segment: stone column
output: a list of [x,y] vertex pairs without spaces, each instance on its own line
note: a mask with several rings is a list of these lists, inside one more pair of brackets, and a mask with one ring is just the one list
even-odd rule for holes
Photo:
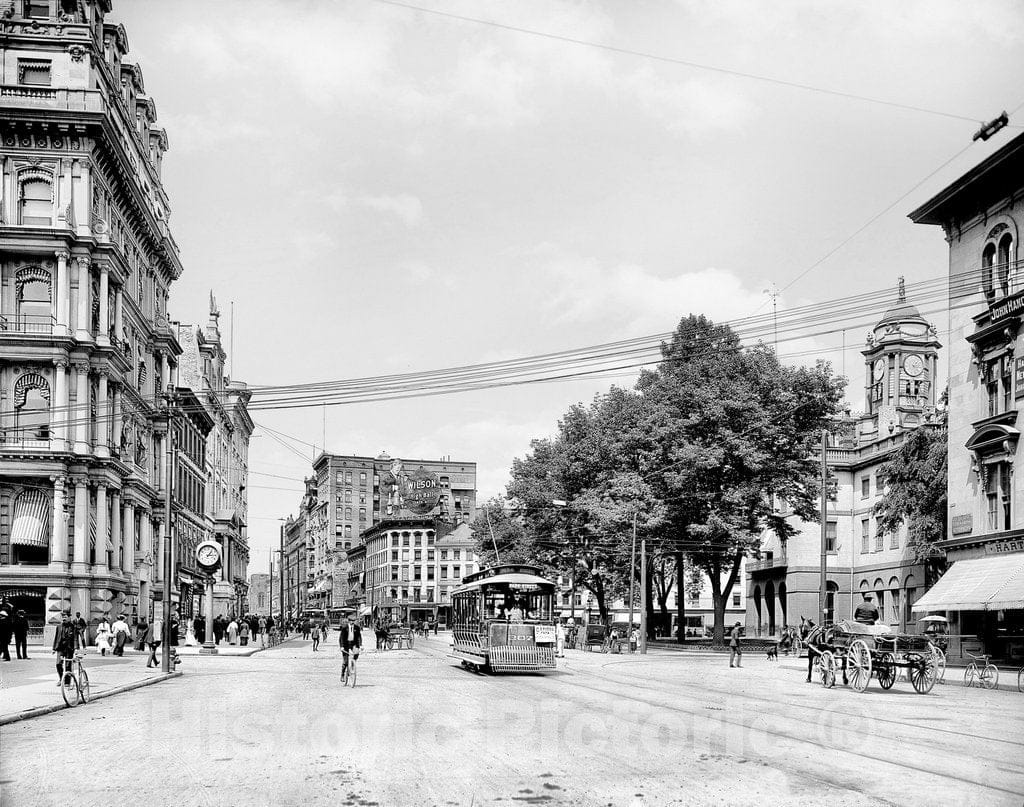
[[77,572],[82,573],[88,572],[86,568],[89,562],[89,530],[88,507],[88,491],[87,480],[83,477],[76,477],[73,481],[75,489],[74,494],[74,537],[73,562],[78,567]]
[[110,421],[110,415],[108,401],[108,375],[106,370],[100,370],[98,374],[97,405],[97,438],[95,452],[96,456],[107,459],[110,455],[109,447]]
[[122,538],[122,515],[120,490],[115,489],[110,492],[111,516],[111,540],[113,547],[113,568],[125,572]]
[[122,503],[122,517],[123,523],[122,540],[123,544],[122,555],[122,568],[128,576],[134,574],[135,528],[135,509],[133,504],[125,498]]
[[51,477],[54,486],[50,551],[50,564],[59,564],[62,568],[67,562],[67,521],[65,511],[65,478],[60,476]]
[[100,279],[99,288],[99,328],[97,336],[97,342],[104,344],[109,344],[110,326],[109,297],[109,266],[105,261],[99,264]]
[[107,548],[107,533],[109,512],[107,508],[107,484],[101,481],[97,486],[96,507],[96,530],[97,534],[96,541],[94,572],[102,574],[108,572]]
[[154,579],[159,581],[163,581],[163,550],[165,538],[164,537],[163,522],[159,521],[155,522],[155,531],[156,537],[154,540],[154,523],[150,521],[145,529],[148,534],[148,545],[152,554],[153,559]]
[[89,368],[88,363],[79,362],[74,365],[74,369],[77,375],[76,382],[76,403],[72,415],[74,422],[75,443],[73,451],[77,454],[89,454],[90,407],[88,378]]
[[91,286],[90,267],[91,259],[86,256],[79,256],[77,260],[78,268],[78,300],[75,338],[79,341],[90,341],[92,337],[90,331],[90,323],[91,313],[90,308]]
[[114,311],[114,333],[119,343],[123,343],[124,339],[123,318],[123,285],[118,285],[115,290]]
[[159,351],[160,363],[160,387],[159,392],[162,393],[166,391],[170,381],[170,366],[168,354],[164,351]]
[[69,394],[67,373],[68,363],[65,359],[59,359],[54,362],[54,377],[55,377],[53,406],[54,416],[51,420],[52,430],[56,438],[58,450],[65,451],[69,449],[68,442],[69,438],[68,425],[71,416],[69,409]]
[[57,265],[55,283],[52,293],[56,306],[55,312],[56,320],[56,326],[55,331],[57,335],[65,336],[69,335],[69,319],[70,287],[68,263],[69,251],[59,249],[56,253]]
[[111,390],[112,402],[112,425],[111,442],[119,454],[120,452],[122,428],[123,424],[122,417],[122,388],[120,384],[114,383]]

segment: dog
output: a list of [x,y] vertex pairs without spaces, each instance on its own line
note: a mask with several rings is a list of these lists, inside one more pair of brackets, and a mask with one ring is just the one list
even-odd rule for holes
[[772,645],[767,648],[767,661],[778,661],[778,649],[776,645]]

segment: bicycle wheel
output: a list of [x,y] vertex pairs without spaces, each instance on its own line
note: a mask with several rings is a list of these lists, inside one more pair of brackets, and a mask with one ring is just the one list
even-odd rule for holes
[[978,673],[977,665],[973,662],[972,662],[965,668],[963,684],[966,687],[971,687],[973,686]]
[[356,684],[356,677],[357,675],[356,664],[354,660],[350,662],[350,666],[348,676],[348,685],[354,688]]
[[79,695],[82,703],[88,703],[90,696],[90,689],[89,680],[87,672],[84,668],[79,668],[78,677]]
[[61,692],[64,700],[67,706],[72,707],[76,706],[79,701],[79,690],[78,683],[74,675],[70,672],[65,672],[62,677],[61,682]]
[[979,675],[979,683],[986,689],[994,689],[998,683],[999,672],[997,667],[991,664],[987,664],[984,669],[980,670]]

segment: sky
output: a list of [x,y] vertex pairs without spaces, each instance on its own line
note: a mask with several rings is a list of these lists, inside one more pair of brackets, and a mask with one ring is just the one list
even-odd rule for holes
[[[321,381],[433,369],[543,353],[670,331],[691,311],[724,320],[766,311],[766,288],[780,287],[779,311],[863,292],[945,275],[948,255],[941,230],[911,224],[907,213],[1022,130],[1024,107],[991,142],[970,144],[979,123],[1024,104],[1024,7],[1014,0],[868,2],[685,0],[422,0],[421,7],[499,24],[485,25],[374,0],[116,0],[110,21],[122,22],[171,145],[162,168],[185,272],[171,290],[170,314],[182,322],[205,322],[211,290],[232,333],[231,377],[255,385]],[[531,438],[549,436],[568,407],[631,377],[527,386],[422,399],[253,414],[256,423],[298,438],[285,446],[258,426],[250,448],[250,573],[263,570],[283,516],[296,512],[310,458],[324,446],[334,453],[476,460],[480,497],[501,493],[513,458],[527,453]],[[810,338],[779,351],[815,350],[852,376],[851,403],[858,409],[864,333]],[[692,66],[696,63],[946,113],[934,114],[741,77]],[[560,36],[692,63],[685,65],[558,40]],[[960,155],[884,215],[878,214],[962,150]],[[799,276],[877,215],[878,219],[811,271]]]

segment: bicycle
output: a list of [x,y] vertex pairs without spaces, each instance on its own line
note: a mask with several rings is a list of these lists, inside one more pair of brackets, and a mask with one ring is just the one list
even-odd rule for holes
[[1024,693],[1024,667],[1018,668],[1017,677],[1017,685],[1018,691]]
[[351,651],[342,650],[343,656],[347,657],[347,663],[344,667],[340,680],[344,686],[350,686],[354,689],[356,682],[356,662],[359,655],[358,648]]
[[77,651],[73,657],[65,657],[61,659],[63,663],[63,672],[60,683],[63,698],[67,706],[73,707],[81,703],[87,703],[90,695],[90,688],[88,675],[82,663],[83,653]]
[[976,680],[980,687],[991,690],[997,686],[999,674],[998,668],[989,662],[990,654],[977,655],[966,653],[972,660],[965,669],[963,685],[967,687],[973,686]]

